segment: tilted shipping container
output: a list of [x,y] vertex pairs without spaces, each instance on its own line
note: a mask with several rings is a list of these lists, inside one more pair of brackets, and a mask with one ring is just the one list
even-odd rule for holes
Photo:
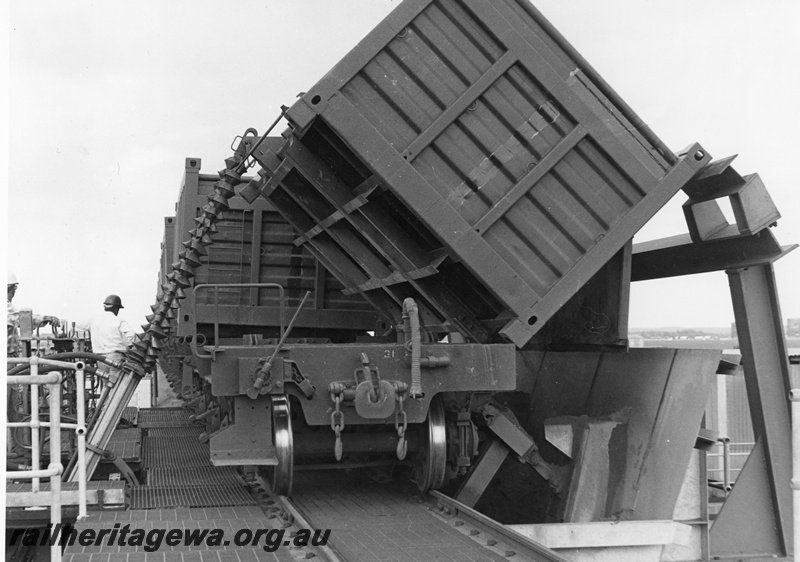
[[346,293],[361,293],[377,308],[398,319],[403,298],[416,297],[428,327],[457,331],[479,343],[504,338],[522,347],[687,182],[711,159],[697,143],[676,156],[660,141],[527,0],[406,0],[287,111],[286,143],[277,152],[263,145],[256,156],[265,171],[260,190],[301,234],[296,243],[306,247],[344,283]]

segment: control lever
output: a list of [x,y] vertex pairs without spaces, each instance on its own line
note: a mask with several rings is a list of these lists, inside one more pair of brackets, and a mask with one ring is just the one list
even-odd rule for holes
[[300,312],[310,296],[311,292],[307,291],[294,314],[290,322],[273,352],[271,356],[261,367],[255,379],[252,387],[247,390],[247,396],[251,399],[256,399],[260,393],[260,390],[267,380],[273,363],[282,348],[298,317]]

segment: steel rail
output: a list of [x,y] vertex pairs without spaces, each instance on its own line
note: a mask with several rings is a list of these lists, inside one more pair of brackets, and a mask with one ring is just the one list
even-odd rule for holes
[[[282,509],[289,514],[293,518],[295,525],[303,529],[315,529],[300,511],[299,509],[295,507],[290,498],[282,495],[277,495],[273,497]],[[345,562],[332,547],[327,545],[316,545],[314,546],[325,558],[329,562]]]
[[568,562],[566,559],[551,549],[515,531],[434,489],[428,493],[441,504],[450,510],[452,514],[484,532],[495,536],[515,551],[522,559],[540,562]]

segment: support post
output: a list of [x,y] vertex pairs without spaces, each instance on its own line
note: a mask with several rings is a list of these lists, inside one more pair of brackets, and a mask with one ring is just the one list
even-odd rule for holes
[[470,470],[466,478],[461,485],[455,496],[456,500],[470,507],[474,507],[507,457],[510,452],[510,448],[497,437],[493,437]]
[[791,472],[791,429],[789,413],[789,393],[790,385],[788,359],[773,268],[771,262],[746,268],[727,271],[729,282],[756,445],[711,530],[712,555],[786,555],[791,551],[792,541],[791,531],[792,511],[790,488]]

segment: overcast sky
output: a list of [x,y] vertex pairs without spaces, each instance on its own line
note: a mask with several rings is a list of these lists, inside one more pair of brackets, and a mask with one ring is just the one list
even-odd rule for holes
[[[7,261],[21,282],[15,304],[75,321],[99,310],[107,293],[119,293],[125,304],[124,315],[135,325],[141,324],[155,298],[164,218],[173,214],[186,156],[202,158],[204,173],[223,169],[232,139],[250,126],[263,131],[285,105],[311,86],[399,3],[387,0],[87,1],[11,1],[7,9],[8,32],[8,110],[1,130],[7,135],[8,203]],[[759,172],[784,217],[774,231],[783,245],[800,241],[800,205],[796,168],[800,115],[797,100],[800,78],[799,1],[775,0],[766,3],[740,0],[584,0],[542,0],[534,3],[674,152],[697,140],[716,158],[739,154],[734,166],[742,174]],[[633,285],[630,326],[727,326],[733,318],[725,273]],[[800,317],[800,249],[776,264],[784,317]],[[635,239],[639,241],[687,232],[680,208],[686,197],[680,193]]]

